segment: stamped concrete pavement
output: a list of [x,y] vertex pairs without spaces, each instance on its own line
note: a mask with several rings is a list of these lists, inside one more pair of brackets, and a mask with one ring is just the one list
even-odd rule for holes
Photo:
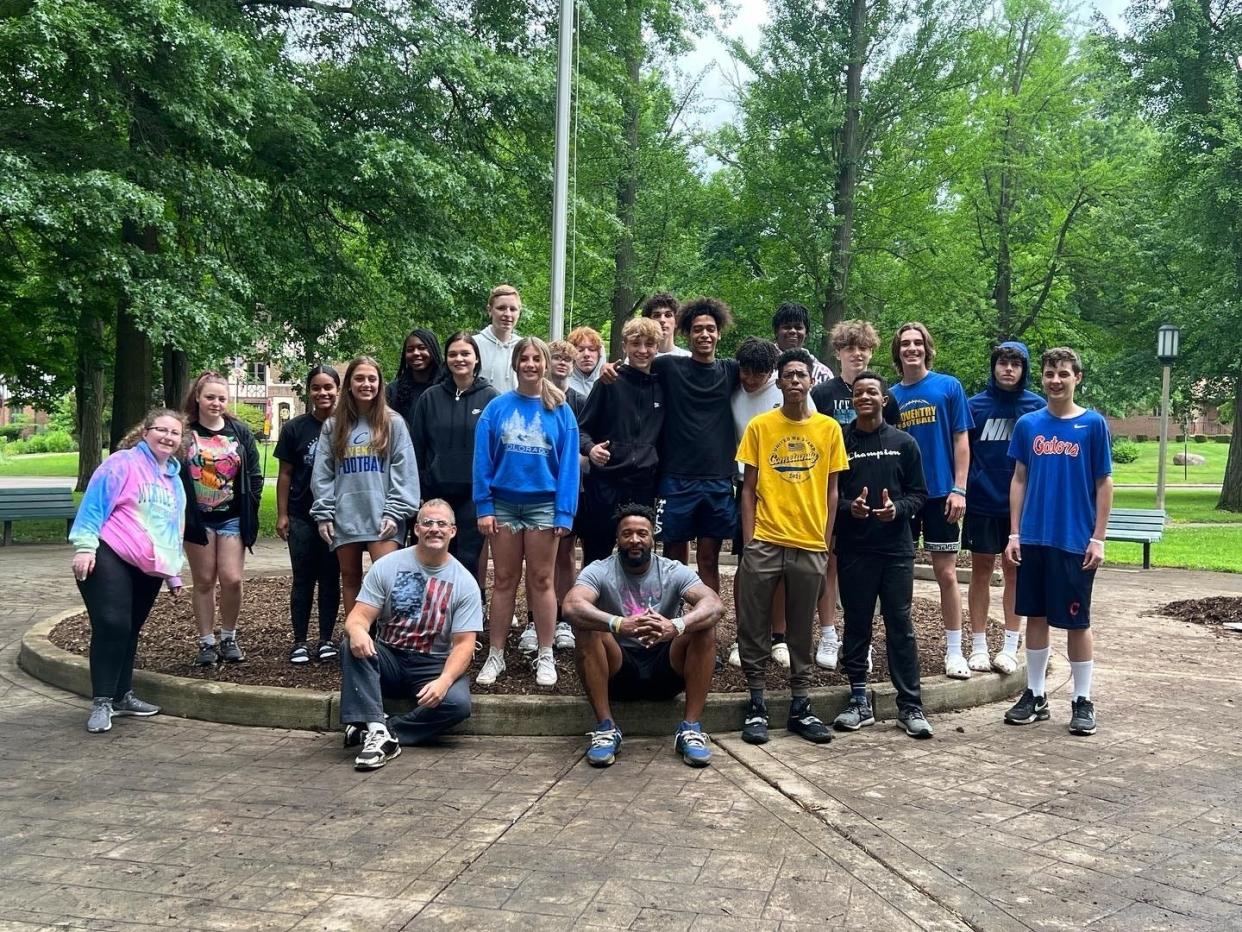
[[[334,736],[217,725],[162,716],[146,721],[119,720],[107,736],[84,733],[85,701],[30,679],[15,665],[19,635],[36,619],[76,604],[64,546],[27,546],[0,552],[0,839],[0,929],[209,929],[630,928],[634,929],[1235,928],[1242,926],[1242,835],[1231,799],[1242,771],[1226,727],[1239,686],[1238,644],[1191,626],[1137,615],[1165,597],[1242,591],[1242,578],[1110,569],[1100,577],[1098,701],[1102,732],[1091,740],[1065,734],[1064,657],[1057,658],[1053,722],[1007,730],[997,706],[936,718],[937,739],[917,744],[886,724],[817,749],[782,735],[762,749],[720,735],[715,767],[693,772],[673,758],[669,741],[631,741],[613,768],[598,772],[582,764],[580,739],[457,738],[433,749],[411,749],[379,773],[356,774]],[[248,567],[255,573],[285,568],[280,547],[263,543]]]

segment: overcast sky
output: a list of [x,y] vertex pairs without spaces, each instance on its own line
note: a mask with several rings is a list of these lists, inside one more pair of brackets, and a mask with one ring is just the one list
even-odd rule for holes
[[[699,41],[695,49],[678,63],[682,75],[680,86],[704,73],[700,84],[698,113],[689,116],[690,124],[707,130],[731,120],[734,114],[735,85],[746,78],[745,72],[741,74],[720,40],[712,35]],[[751,50],[757,46],[761,28],[767,19],[767,0],[734,0],[734,17],[722,29],[727,36],[742,40]],[[1102,12],[1114,26],[1121,26],[1121,13],[1126,6],[1126,0],[1086,0],[1079,9],[1077,17],[1086,23],[1095,10]]]

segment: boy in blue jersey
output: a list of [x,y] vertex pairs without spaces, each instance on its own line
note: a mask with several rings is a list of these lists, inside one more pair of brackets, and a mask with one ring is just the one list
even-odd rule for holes
[[1043,398],[1027,390],[1029,374],[1029,350],[1021,342],[1003,342],[991,354],[991,372],[986,389],[970,398],[969,406],[974,424],[970,431],[969,493],[963,527],[963,547],[971,552],[971,576],[968,594],[972,644],[968,664],[971,671],[984,672],[993,669],[1005,675],[1016,671],[1021,618],[1014,610],[1016,566],[1001,560],[1004,582],[1002,602],[1005,622],[1004,646],[994,657],[989,658],[986,633],[991,594],[991,579],[997,557],[1005,551],[1009,529],[1009,489],[1015,466],[1009,455],[1009,444],[1017,418],[1046,406]]
[[967,679],[972,674],[962,650],[961,595],[956,578],[956,555],[959,549],[960,523],[966,509],[966,487],[970,456],[968,431],[973,425],[966,397],[960,382],[951,376],[929,370],[936,355],[933,339],[924,324],[912,321],[899,327],[891,343],[892,359],[902,379],[890,389],[899,409],[899,427],[914,437],[919,446],[927,488],[927,502],[911,520],[912,535],[917,546],[920,536],[931,555],[933,571],[938,585],[947,644],[944,670],[950,678]]
[[1049,719],[1045,682],[1050,646],[1049,626],[1065,629],[1073,686],[1070,732],[1077,735],[1093,735],[1096,730],[1095,711],[1090,697],[1093,668],[1093,640],[1090,625],[1090,605],[1095,572],[1104,559],[1104,539],[1112,501],[1111,440],[1105,419],[1097,412],[1077,406],[1073,397],[1083,375],[1080,357],[1068,347],[1046,350],[1041,359],[1042,384],[1048,401],[1047,408],[1023,416],[1016,422],[1008,454],[1016,461],[1010,494],[1010,532],[1004,558],[1018,567],[1015,611],[1028,616],[1026,649],[1028,688],[1005,716],[1006,723],[1020,725]]

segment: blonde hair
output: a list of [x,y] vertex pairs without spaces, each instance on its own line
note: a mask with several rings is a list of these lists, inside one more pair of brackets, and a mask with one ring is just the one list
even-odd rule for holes
[[515,287],[507,284],[499,284],[492,288],[489,294],[487,305],[487,309],[490,311],[492,305],[498,297],[507,296],[511,295],[517,298],[520,306],[521,300],[519,292]]
[[563,354],[568,356],[572,359],[576,359],[579,353],[578,347],[568,340],[556,340],[548,344],[549,353],[552,357],[558,354]]
[[566,339],[576,347],[584,343],[595,348],[602,350],[603,344],[600,334],[595,330],[588,326],[579,326],[571,331],[568,335]]
[[[331,436],[332,453],[338,460],[344,458],[348,444],[349,435],[354,425],[365,419],[370,429],[370,452],[382,459],[387,457],[389,445],[389,419],[392,413],[387,405],[383,373],[377,362],[369,356],[358,356],[349,363],[344,376],[344,386],[337,404]],[[364,419],[352,391],[352,378],[357,368],[365,365],[374,368],[378,376],[378,387],[376,397]]]
[[653,342],[658,346],[663,338],[663,334],[659,325],[653,319],[646,317],[629,319],[622,328],[622,341],[625,343],[636,337],[647,339]]
[[880,345],[880,339],[875,329],[869,322],[859,319],[841,321],[834,326],[830,334],[831,343],[835,350],[841,350],[851,346],[856,346],[874,351]]
[[523,353],[529,348],[533,347],[539,352],[543,359],[545,367],[545,374],[541,381],[540,390],[540,398],[545,408],[550,411],[565,402],[565,393],[551,382],[547,375],[551,368],[551,353],[548,345],[540,338],[531,336],[520,339],[515,345],[511,357],[511,368],[516,372],[518,368],[518,363]]
[[143,434],[154,425],[156,420],[165,417],[176,420],[182,426],[182,437],[176,453],[178,458],[183,458],[188,451],[189,437],[188,421],[184,413],[165,407],[157,407],[149,410],[144,417],[142,421],[132,427],[121,439],[118,443],[116,449],[121,450],[134,448],[143,438]]

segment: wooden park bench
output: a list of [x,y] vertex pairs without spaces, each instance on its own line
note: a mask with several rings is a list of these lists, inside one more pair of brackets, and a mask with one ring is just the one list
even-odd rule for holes
[[1142,509],[1114,508],[1110,514],[1106,534],[1106,540],[1141,543],[1143,547],[1143,569],[1150,569],[1150,545],[1161,540],[1166,520],[1166,512],[1161,509]]
[[50,518],[64,518],[66,522],[66,537],[76,514],[77,507],[69,487],[35,487],[31,488],[10,488],[0,489],[0,519],[3,523],[3,547],[12,543],[12,523],[16,520],[28,520]]

